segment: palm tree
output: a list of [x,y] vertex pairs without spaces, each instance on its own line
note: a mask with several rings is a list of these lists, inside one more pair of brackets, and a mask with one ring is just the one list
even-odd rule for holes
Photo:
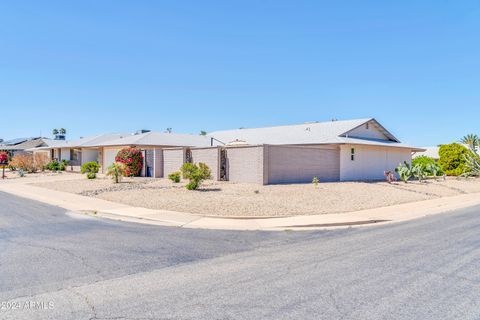
[[202,130],[201,132],[200,130],[200,135],[202,136],[206,136],[207,134],[207,132]]
[[465,136],[461,139],[461,141],[462,143],[468,145],[471,150],[475,151],[476,147],[480,145],[479,144],[480,141],[478,136],[474,134],[469,134]]
[[66,129],[62,128],[59,130],[59,132],[61,135],[65,135],[66,133]]
[[56,129],[53,129],[52,132],[53,135],[58,135],[59,133],[60,132]]
[[172,128],[167,128],[166,131],[168,133],[172,133]]

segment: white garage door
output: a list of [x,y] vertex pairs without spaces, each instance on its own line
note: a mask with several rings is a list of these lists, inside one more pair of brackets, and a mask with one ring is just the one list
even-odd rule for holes
[[104,160],[103,167],[104,173],[106,169],[107,168],[115,162],[115,158],[121,149],[105,149],[104,152]]

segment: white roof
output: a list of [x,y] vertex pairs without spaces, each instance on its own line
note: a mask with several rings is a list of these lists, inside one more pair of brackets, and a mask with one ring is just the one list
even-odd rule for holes
[[[293,125],[246,129],[241,129],[213,132],[209,134],[225,144],[228,144],[235,141],[244,141],[251,145],[270,144],[274,145],[279,144],[299,144],[303,145],[312,144],[344,144],[349,143],[353,144],[376,145],[409,148],[416,149],[413,147],[401,144],[399,140],[389,132],[379,123],[373,118],[360,119],[340,121],[318,122]],[[349,132],[367,123],[370,123],[383,133],[388,140],[370,139],[355,137],[349,137]]]
[[47,146],[31,149],[34,150],[42,150],[54,148],[73,148],[90,147],[94,147],[98,144],[125,136],[130,134],[124,133],[113,133],[109,134],[103,134],[92,136],[82,138],[74,140],[61,140],[45,139],[44,141]]
[[96,144],[95,146],[170,146],[177,146],[206,147],[211,145],[211,137],[199,135],[185,134],[154,132],[149,132],[141,134],[130,135],[117,139],[111,140]]
[[432,146],[430,147],[424,147],[422,148],[426,151],[416,153],[414,157],[426,156],[431,158],[438,159],[440,158],[439,153],[440,146]]

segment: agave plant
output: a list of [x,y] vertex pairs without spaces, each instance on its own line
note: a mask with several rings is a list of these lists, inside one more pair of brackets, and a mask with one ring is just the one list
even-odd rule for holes
[[465,165],[465,172],[463,176],[480,176],[480,156],[473,152],[469,152],[465,157],[466,162]]
[[395,171],[403,182],[407,183],[410,178],[411,178],[413,174],[411,168],[411,166],[405,161],[403,165],[400,163],[398,167],[395,170]]

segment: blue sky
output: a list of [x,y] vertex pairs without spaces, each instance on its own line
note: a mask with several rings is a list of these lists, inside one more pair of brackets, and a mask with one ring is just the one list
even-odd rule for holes
[[195,133],[223,129],[301,123],[307,121],[375,117],[404,142],[423,146],[453,141],[468,133],[480,133],[480,1],[266,1],[85,1],[0,1],[0,138],[43,135],[49,136],[52,128],[66,127],[69,139],[104,132],[124,132],[144,128],[161,131],[170,126],[176,132]]

